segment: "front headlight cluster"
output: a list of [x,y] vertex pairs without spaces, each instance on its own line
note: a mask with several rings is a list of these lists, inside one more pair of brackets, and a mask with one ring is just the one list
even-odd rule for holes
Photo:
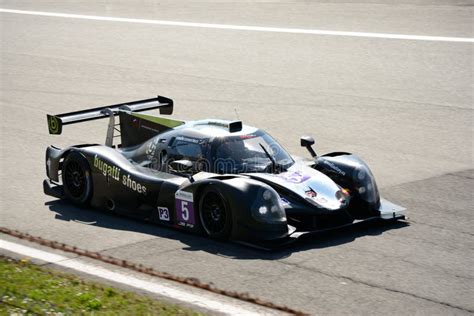
[[379,200],[379,194],[375,179],[373,175],[368,166],[364,163],[360,161],[360,166],[354,170],[353,179],[354,184],[360,198],[365,201],[371,203],[377,203]]
[[268,223],[279,223],[287,221],[285,212],[279,200],[278,194],[272,189],[265,189],[261,188],[257,194],[256,200],[253,204],[252,209],[252,216],[258,221]]

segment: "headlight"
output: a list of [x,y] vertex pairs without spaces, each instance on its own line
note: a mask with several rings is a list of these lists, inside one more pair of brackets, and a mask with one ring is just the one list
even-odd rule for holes
[[286,221],[286,214],[280,202],[278,194],[272,189],[260,189],[257,194],[257,196],[252,206],[252,216],[258,221],[268,223],[280,223]]
[[266,201],[270,200],[272,196],[272,192],[269,190],[265,190],[263,194],[263,199]]
[[258,210],[259,214],[262,216],[266,215],[268,212],[268,208],[265,206],[261,206]]

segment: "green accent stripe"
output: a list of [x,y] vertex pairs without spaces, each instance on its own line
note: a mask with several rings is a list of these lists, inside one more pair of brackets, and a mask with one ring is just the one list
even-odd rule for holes
[[184,124],[186,123],[184,121],[176,120],[165,118],[149,115],[145,114],[131,113],[132,116],[146,120],[155,123],[165,126],[169,128],[173,128]]

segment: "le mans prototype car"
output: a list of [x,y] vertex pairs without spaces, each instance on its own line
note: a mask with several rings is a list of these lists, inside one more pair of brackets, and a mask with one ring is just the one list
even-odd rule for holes
[[[203,233],[215,239],[229,239],[253,245],[278,244],[311,233],[352,224],[356,222],[375,218],[389,220],[404,219],[405,209],[381,198],[373,175],[366,164],[358,156],[344,152],[335,152],[318,156],[313,149],[314,140],[310,137],[301,137],[301,145],[307,148],[311,157],[307,159],[292,157],[268,134],[260,129],[244,125],[240,122],[211,119],[188,122],[162,117],[173,113],[173,100],[159,96],[155,98],[55,115],[47,115],[49,134],[61,134],[64,125],[102,118],[109,118],[105,144],[82,144],[60,149],[50,145],[46,151],[46,180],[42,183],[46,195],[68,200],[80,206],[90,206],[193,232]],[[159,108],[161,117],[138,112]],[[119,137],[120,144],[115,145],[114,140]]]

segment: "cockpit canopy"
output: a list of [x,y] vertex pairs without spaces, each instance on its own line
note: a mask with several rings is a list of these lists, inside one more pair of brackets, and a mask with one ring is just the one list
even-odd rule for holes
[[194,162],[196,171],[204,171],[223,174],[228,173],[268,172],[273,165],[272,159],[277,164],[286,168],[292,165],[294,162],[290,155],[269,135],[261,130],[255,129],[253,133],[233,135],[232,134],[210,137],[199,137],[205,134],[196,134],[196,136],[178,136],[171,139],[167,147],[167,158],[175,160],[182,159],[190,160]]

